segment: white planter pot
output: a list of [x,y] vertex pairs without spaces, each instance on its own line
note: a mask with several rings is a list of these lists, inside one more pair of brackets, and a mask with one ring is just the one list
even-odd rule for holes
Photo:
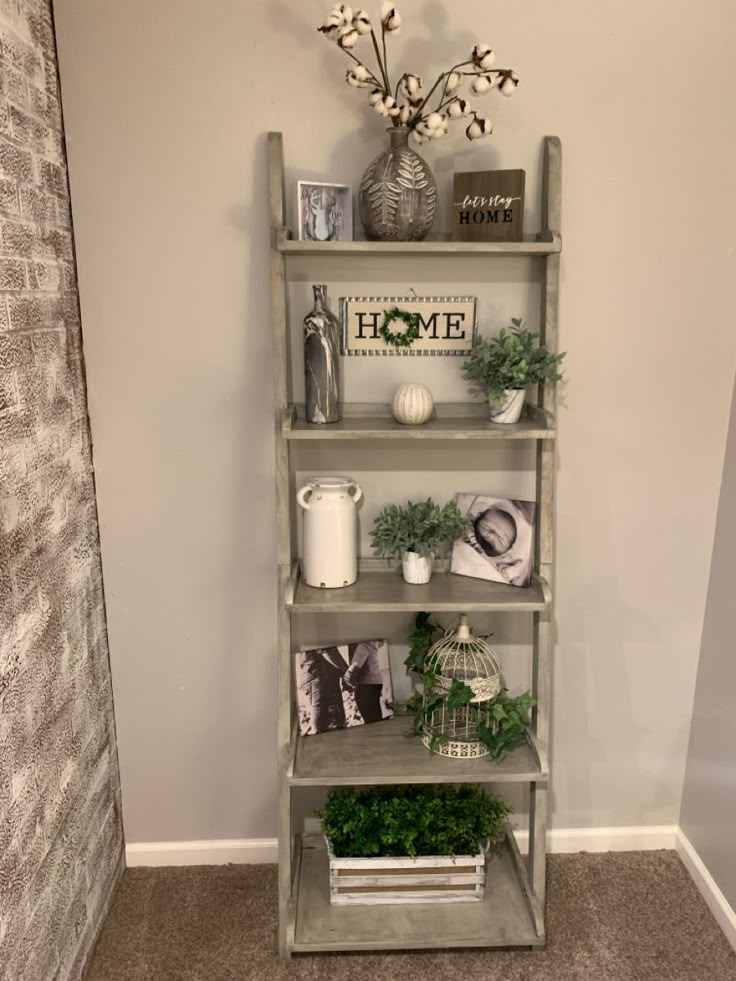
[[357,504],[362,497],[362,489],[351,478],[327,476],[316,478],[305,484],[297,493],[297,502],[304,512],[303,525],[303,552],[301,565],[302,577],[307,585],[320,588],[337,588],[351,585],[357,578]]
[[524,405],[526,393],[526,389],[513,389],[504,391],[503,400],[499,403],[495,403],[489,399],[490,416],[491,420],[496,423],[511,424],[518,422]]
[[424,584],[430,581],[432,574],[433,555],[421,556],[414,552],[404,552],[402,556],[402,571],[404,580],[408,583],[413,584]]
[[336,858],[328,842],[330,885],[330,901],[332,905],[416,904],[421,903],[478,902],[484,898],[486,874],[486,855],[481,849],[476,855],[378,858]]

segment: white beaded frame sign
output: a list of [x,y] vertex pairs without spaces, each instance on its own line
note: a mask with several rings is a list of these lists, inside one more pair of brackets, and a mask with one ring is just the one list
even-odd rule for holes
[[[446,355],[466,356],[473,346],[476,334],[476,296],[444,296],[424,297],[391,296],[387,297],[341,297],[339,302],[342,333],[342,353],[346,355],[376,356],[399,355],[430,356]],[[419,335],[409,347],[398,347],[385,341],[380,332],[386,310],[393,306],[419,316]],[[391,322],[393,333],[402,333],[406,326],[400,319]]]

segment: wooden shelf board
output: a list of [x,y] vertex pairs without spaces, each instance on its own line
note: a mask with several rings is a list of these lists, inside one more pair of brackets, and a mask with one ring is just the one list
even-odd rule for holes
[[343,418],[340,422],[320,425],[305,422],[303,405],[290,406],[284,414],[283,435],[289,440],[521,440],[551,439],[555,437],[554,421],[548,414],[532,405],[528,406],[524,415],[517,424],[496,424],[489,421],[487,406],[474,404],[441,404],[436,407],[435,417],[420,426],[406,426],[396,422],[383,404],[365,405],[348,404],[343,407]]
[[429,752],[418,737],[406,737],[411,721],[405,716],[343,730],[296,738],[288,780],[292,785],[311,786],[348,786],[405,783],[478,783],[545,782],[548,778],[546,759],[541,763],[534,742],[527,743],[510,752],[499,765],[488,758],[469,760],[450,759]]
[[485,900],[479,902],[380,906],[331,906],[329,901],[328,864],[324,842],[317,836],[304,836],[295,897],[294,934],[290,949],[295,952],[357,950],[436,949],[458,947],[489,947],[542,946],[545,941],[544,935],[537,933],[510,845],[505,845],[500,854],[488,864]]
[[457,242],[441,240],[414,242],[357,241],[331,242],[302,241],[290,238],[288,229],[281,228],[277,238],[277,250],[283,254],[293,256],[331,256],[397,255],[433,256],[470,255],[491,256],[495,255],[516,256],[547,256],[561,252],[561,240],[558,234],[551,234],[544,240],[529,240],[518,242]]
[[523,588],[458,575],[443,571],[435,571],[429,583],[420,585],[409,584],[404,581],[400,571],[386,566],[378,570],[373,567],[370,560],[362,560],[357,582],[347,588],[323,589],[307,586],[298,572],[291,596],[287,600],[287,607],[294,613],[343,613],[440,611],[455,612],[529,612],[544,610],[551,601],[550,591],[545,581],[535,577],[529,587]]

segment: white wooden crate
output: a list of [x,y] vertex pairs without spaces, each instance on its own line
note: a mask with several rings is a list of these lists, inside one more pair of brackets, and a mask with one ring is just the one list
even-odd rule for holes
[[332,905],[361,905],[471,902],[482,901],[484,897],[486,855],[481,851],[477,855],[380,858],[365,858],[335,857],[328,841],[330,888],[330,901]]

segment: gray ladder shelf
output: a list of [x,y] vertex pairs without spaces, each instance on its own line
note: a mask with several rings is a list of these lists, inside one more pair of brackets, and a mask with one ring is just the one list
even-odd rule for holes
[[[436,418],[422,428],[400,427],[384,405],[346,404],[342,422],[320,427],[306,423],[302,406],[293,404],[289,381],[288,260],[302,256],[343,257],[374,255],[443,257],[462,256],[532,256],[544,263],[542,316],[539,328],[546,346],[557,351],[561,197],[561,145],[558,137],[545,137],[542,191],[542,230],[535,240],[518,243],[458,243],[437,241],[414,243],[356,242],[318,243],[292,240],[285,224],[284,160],[282,134],[268,134],[268,172],[271,224],[271,274],[275,415],[278,597],[279,946],[283,958],[295,952],[512,946],[536,947],[545,944],[544,927],[549,717],[552,638],[556,409],[555,385],[540,386],[536,402],[517,425],[500,426],[490,423],[476,404],[438,404]],[[303,440],[399,440],[407,441],[535,440],[537,520],[534,581],[528,589],[478,581],[438,571],[427,586],[405,586],[393,564],[362,558],[356,585],[327,593],[302,584],[296,548],[292,445]],[[485,760],[455,761],[432,755],[419,743],[404,738],[405,719],[300,739],[292,693],[292,618],[303,613],[415,612],[419,611],[527,611],[533,618],[532,688],[537,704],[528,740],[497,766]],[[455,782],[528,783],[530,790],[528,854],[522,857],[511,829],[501,856],[490,864],[484,902],[427,906],[330,906],[327,857],[323,844],[313,836],[294,833],[291,796],[301,787],[361,784]]]

